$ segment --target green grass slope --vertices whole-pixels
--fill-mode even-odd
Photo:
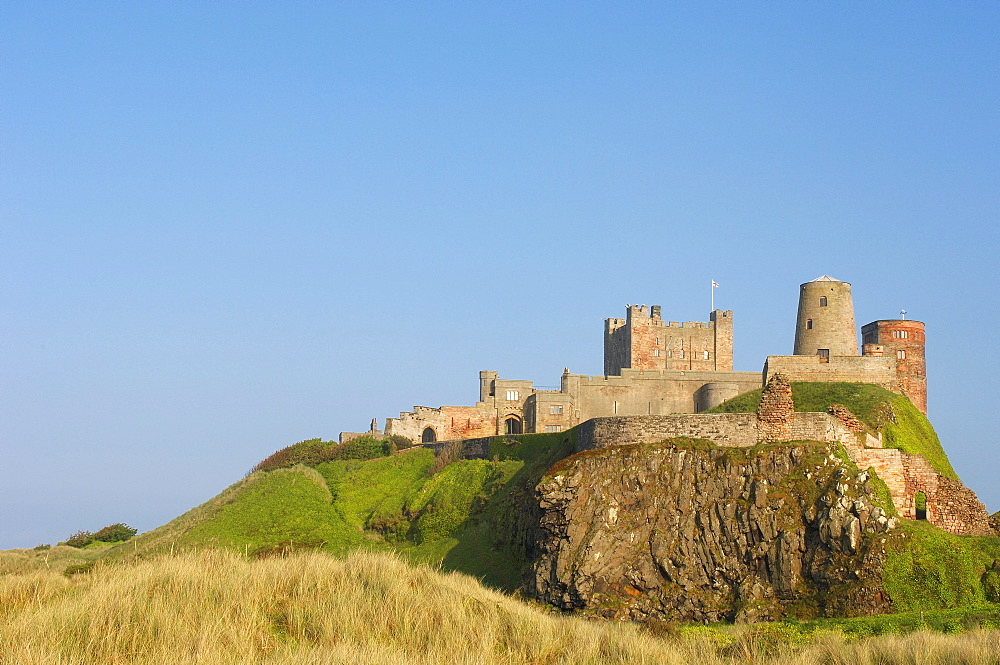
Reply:
[[[952,467],[930,422],[906,397],[898,395],[873,384],[857,383],[836,383],[799,382],[791,384],[796,412],[825,412],[832,404],[842,404],[848,408],[865,424],[882,432],[885,447],[896,448],[905,452],[923,455],[939,474],[958,480],[958,476]],[[762,392],[758,389],[740,395],[708,411],[710,413],[747,413],[756,411]]]
[[[526,500],[543,472],[558,459],[574,452],[571,433],[495,437],[490,450],[491,459],[458,460],[444,466],[431,449],[416,447],[389,454],[392,448],[367,441],[363,447],[311,440],[292,445],[269,457],[257,470],[216,497],[159,528],[112,549],[108,556],[115,559],[145,557],[164,552],[219,547],[256,555],[305,548],[341,553],[357,549],[394,551],[415,562],[428,563],[476,575],[491,585],[511,590],[517,587],[527,561],[523,553],[530,516],[523,514]]]

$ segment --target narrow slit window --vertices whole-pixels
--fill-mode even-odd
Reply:
[[[806,328],[810,330],[813,329],[813,321],[812,319],[808,319],[806,323]]]
[[[906,359],[906,351],[901,349],[896,351],[896,355],[898,359]]]

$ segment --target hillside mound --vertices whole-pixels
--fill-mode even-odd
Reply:
[[[460,446],[435,450],[419,447],[393,452],[370,443],[342,445],[314,440],[299,443],[277,452],[248,476],[206,503],[112,551],[111,558],[126,559],[182,550],[222,547],[257,556],[300,549],[319,549],[340,554],[359,549],[396,552],[413,561],[431,563],[477,575],[492,585],[510,591],[519,588],[530,564],[526,556],[532,512],[526,501],[543,473],[556,461],[574,452],[571,433],[495,437],[489,444],[489,459],[461,459]],[[353,449],[360,458],[350,458]]]

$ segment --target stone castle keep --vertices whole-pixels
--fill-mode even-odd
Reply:
[[[708,439],[721,446],[748,446],[775,441],[806,440],[842,443],[853,461],[863,469],[873,468],[887,484],[899,514],[910,519],[922,517],[955,534],[992,533],[985,508],[961,482],[939,475],[922,456],[882,447],[881,434],[869,430],[848,412],[794,413],[790,382],[854,382],[875,384],[908,398],[925,415],[927,408],[924,323],[905,319],[879,320],[863,325],[860,355],[850,285],[825,275],[801,285],[792,356],[767,356],[762,373],[733,371],[733,311],[711,311],[708,322],[663,321],[660,306],[628,305],[625,318],[608,318],[604,325],[604,376],[577,375],[564,370],[558,390],[538,389],[531,381],[503,379],[494,371],[480,371],[478,401],[472,406],[417,407],[385,421],[385,435],[400,435],[424,444],[465,439],[466,456],[477,457],[486,437],[507,434],[558,432],[578,426],[578,450],[633,443],[650,443],[681,436]],[[757,414],[707,414],[701,413],[735,396],[762,387],[764,391]],[[917,515],[917,495],[926,497],[926,514]],[[341,442],[361,434],[344,432]]]

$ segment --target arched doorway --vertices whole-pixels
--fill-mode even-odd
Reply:
[[[432,443],[436,441],[436,434],[433,428],[428,426],[422,431],[421,439],[423,443]]]
[[[505,418],[505,432],[510,435],[515,434],[521,434],[523,431],[522,422],[519,417],[512,415]]]
[[[917,492],[914,497],[915,515],[915,520],[927,520],[927,498],[925,492]]]

